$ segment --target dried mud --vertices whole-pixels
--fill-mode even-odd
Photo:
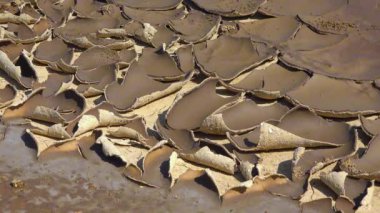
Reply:
[[[0,2],[0,212],[290,212],[380,212],[380,161],[378,153],[380,146],[380,82],[380,38],[380,2],[376,0],[238,0],[157,0],[151,1],[129,0],[5,0]]]

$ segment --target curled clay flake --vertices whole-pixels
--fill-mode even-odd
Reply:
[[[103,95],[104,91],[92,86],[93,85],[86,85],[82,84],[77,87],[77,91],[82,94],[85,98],[89,98],[97,96]]]
[[[32,63],[30,57],[29,59],[28,53],[24,50],[21,51],[20,55],[15,62],[15,63],[12,62],[6,53],[0,50],[0,69],[4,71],[9,76],[21,85],[26,88],[31,88],[33,83],[37,80],[36,72],[35,68]]]
[[[167,141],[161,141],[152,147],[143,159],[143,180],[157,186],[165,187],[169,187],[170,183],[169,178],[168,180],[169,172],[168,163],[170,159],[171,154],[173,153],[173,148],[169,147]]]
[[[287,93],[287,97],[294,102],[300,105],[313,109],[319,114],[331,117],[357,117],[358,114],[372,114],[380,111],[380,102],[377,101],[380,96],[380,91],[370,83],[366,82],[359,83],[347,80],[340,80],[320,75],[315,75],[308,80],[305,84]]]
[[[274,0],[267,0],[266,3],[261,6],[259,11],[265,15],[276,16],[286,16],[309,15],[320,15],[339,9],[347,4],[347,0],[336,0],[332,1],[328,0],[316,0],[318,1],[312,0],[286,0],[282,1]]]
[[[293,155],[292,161],[291,164],[292,162],[292,167],[295,167],[297,165],[301,158],[304,154],[306,150],[306,148],[304,147],[298,147],[294,150]]]
[[[86,132],[87,131],[97,128],[99,126],[99,122],[97,118],[96,117],[91,115],[86,115],[85,113],[80,119],[77,125],[78,127],[75,133],[75,135],[80,135]]]
[[[119,158],[125,163],[128,165],[132,164],[137,166],[137,162],[142,159],[142,157],[146,155],[148,152],[148,150],[142,146],[136,145],[130,144],[132,145],[119,145],[114,143],[108,138],[104,136],[100,136],[97,140],[96,143],[101,144],[102,146],[102,150],[104,154],[105,155],[109,157],[115,157]]]
[[[63,123],[65,120],[58,112],[50,108],[42,106],[37,106],[32,112],[30,116],[30,118],[38,120],[50,122],[57,123]]]
[[[56,95],[70,89],[74,80],[74,76],[72,75],[68,75],[56,73],[49,73],[48,77],[45,81],[41,82],[37,82],[33,84],[33,88],[34,90],[38,90],[40,88],[44,88],[43,92],[42,92],[44,97],[47,97]]]
[[[281,129],[273,125],[263,122],[265,123],[261,123],[260,130],[260,139],[259,141],[263,141],[263,150],[266,150],[265,146],[268,146],[269,148],[273,147],[278,148],[288,148],[301,147],[299,146],[306,147],[332,146],[334,147],[339,145],[332,143],[325,142],[307,139],[305,139],[291,133],[284,131]],[[258,147],[260,147],[260,142],[259,142]],[[285,141],[289,141],[290,142],[285,142]],[[286,146],[290,145],[290,147]]]
[[[119,54],[121,61],[119,64],[120,67],[123,68],[129,66],[134,62],[137,61],[137,54],[138,56],[136,45],[133,49],[129,49],[123,50],[120,51]]]
[[[181,175],[185,173],[188,169],[202,171],[204,168],[187,162],[182,159],[177,156],[179,156],[177,152],[174,151],[170,156],[169,161],[169,174],[171,181],[171,187],[173,187],[175,183]]]
[[[66,39],[82,37],[86,37],[86,36],[91,34],[92,33],[96,33],[98,29],[107,28],[112,28],[117,27],[120,23],[120,21],[116,18],[110,15],[106,14],[98,18],[80,18],[72,19],[69,21],[63,26],[56,29],[54,33],[58,36],[65,40]]]
[[[105,155],[109,157],[115,156],[116,157],[121,157],[122,155],[115,145],[115,144],[111,142],[108,138],[104,136],[100,136],[96,141],[97,144],[101,144],[102,146],[102,150]],[[125,161],[124,159],[123,161]]]
[[[283,97],[285,93],[299,86],[303,83],[309,79],[308,74],[302,71],[294,70],[278,64],[274,64],[262,69],[255,69],[251,71],[245,76],[243,78],[235,79],[227,84],[225,84],[226,87],[234,91],[247,92],[253,93],[257,97],[270,100],[279,98]]]
[[[72,7],[74,7],[76,1],[72,0],[59,1],[53,0],[38,0],[36,1],[35,2],[36,6],[40,9],[43,14],[48,18],[49,22],[53,28],[57,27],[63,24],[68,18],[72,11]]]
[[[37,76],[38,71],[34,65],[32,61],[32,59],[30,55],[26,50],[22,51],[19,58],[16,62],[17,68],[21,70],[21,77],[19,81],[21,85],[22,85],[27,88],[32,88],[33,84],[37,81],[38,81],[38,74]]]
[[[251,151],[265,151],[279,149],[289,149],[299,147],[334,147],[339,146],[338,144],[314,140],[306,139],[291,133],[287,131],[277,127],[274,125],[264,122],[262,122],[260,128],[259,139],[256,146],[248,150]],[[235,142],[234,138],[230,136],[229,138],[231,139],[233,144],[239,144]]]
[[[302,152],[297,156],[298,160],[293,164],[293,180],[295,181],[306,177],[305,174],[310,171],[318,164],[321,166],[334,162],[351,155],[357,151],[357,143],[354,137],[353,132],[349,125],[343,122],[333,121],[327,120],[304,108],[297,107],[288,112],[279,122],[271,122],[269,124],[263,124],[269,127],[274,126],[287,133],[291,133],[291,137],[302,138],[301,143],[305,140],[310,141],[318,141],[318,144],[324,143],[330,148],[307,150]],[[247,151],[255,148],[260,138],[260,127],[246,134],[235,136],[229,136],[233,145],[242,150]],[[271,130],[273,133],[274,128],[268,128],[267,131],[268,137],[272,135],[268,131]],[[314,170],[317,171],[318,167]]]
[[[31,80],[24,77],[23,74],[21,67],[16,66],[8,57],[7,54],[0,50],[0,69],[7,73],[9,76],[18,82],[22,85],[26,87],[29,87],[31,83],[29,81]],[[24,53],[22,56],[25,61],[26,58],[26,63],[28,58],[27,57]],[[19,61],[21,58],[20,56],[20,58]]]
[[[157,29],[148,23],[144,23],[143,26],[142,36],[140,36],[146,40],[146,41],[151,42],[154,38],[155,34],[157,33]]]
[[[16,37],[16,36],[15,32],[13,32],[9,31],[2,27],[0,27],[0,41],[5,43],[6,42],[13,42],[13,39],[11,39]]]
[[[347,176],[347,172],[341,171],[342,172],[338,172],[322,173],[320,177],[321,181],[330,187],[337,195],[345,195],[345,181]]]
[[[141,10],[153,11],[156,10],[162,11],[160,10],[169,10],[175,8],[180,4],[181,4],[182,0],[159,0],[148,2],[137,0],[115,0],[114,2],[115,4],[119,4],[124,6]]]
[[[251,186],[249,185],[253,182],[250,180],[243,182],[242,183],[239,179],[232,175],[228,175],[215,171],[209,169],[205,169],[206,173],[215,185],[218,193],[219,197],[222,197],[226,192],[232,188],[237,187],[244,187]]]
[[[68,139],[58,140],[55,138],[53,138],[41,135],[35,134],[31,131],[28,129],[27,128],[26,133],[33,141],[36,144],[37,148],[37,157],[40,157],[43,152],[48,150],[51,147],[53,147],[57,145],[63,144],[70,141],[72,141],[75,139]]]
[[[100,47],[107,48],[113,50],[120,50],[127,49],[132,47],[136,44],[135,43],[132,39],[126,38],[121,39],[107,38],[99,38],[94,34],[96,33],[92,33],[86,36],[76,37],[65,37],[64,40],[68,43],[72,44],[80,48],[85,49],[89,49],[95,47]]]
[[[121,28],[103,28],[98,30],[96,34],[98,38],[113,38],[111,37],[122,38],[133,37],[137,40],[154,46],[153,41],[155,40],[155,36],[158,31],[155,26],[150,25],[152,24],[146,23],[141,23],[137,21],[132,21],[128,23],[127,23]],[[158,26],[158,28],[162,28],[165,26]]]
[[[152,25],[161,25],[166,24],[170,22],[170,20],[183,18],[185,15],[186,8],[185,7],[181,7],[170,10],[160,11],[149,11],[136,9],[128,7],[123,7],[122,14],[136,21],[143,23],[148,23]]]
[[[248,163],[259,166],[259,165],[262,161],[261,157],[256,154],[257,153],[251,152],[243,152],[236,149],[232,149],[234,150],[232,151],[239,163],[247,162]]]
[[[31,128],[29,128],[32,133],[40,135],[61,140],[63,140],[71,138],[71,137],[67,132],[63,126],[62,124],[55,124],[51,126],[39,125],[33,124],[32,122]]]
[[[373,195],[374,185],[374,181],[368,181],[361,179],[356,179],[348,177],[346,172],[342,171],[340,172],[332,172],[328,174],[321,174],[321,180],[333,190],[338,196],[335,207],[339,209],[340,211],[343,206],[347,210],[348,207],[357,209],[358,212],[365,212],[371,210],[371,205],[370,205]]]
[[[368,135],[373,136],[378,135],[380,132],[380,119],[378,117],[375,119],[371,119],[364,117],[366,116],[359,115],[359,117],[361,124],[362,128]]]
[[[138,108],[154,101],[171,94],[174,93],[182,88],[182,86],[186,84],[191,78],[192,74],[190,74],[185,80],[177,82],[174,83],[165,89],[166,90],[158,91],[154,92],[149,95],[141,96],[143,97],[138,97],[135,102],[132,106],[131,109],[133,109]]]
[[[39,89],[29,95],[27,99],[17,105],[13,106],[9,108],[4,112],[3,119],[8,122],[14,119],[21,118],[27,118],[54,123],[66,123],[71,121],[78,117],[82,112],[86,106],[85,99],[74,90],[67,90],[53,96],[44,97],[43,93],[43,89]]]
[[[235,171],[237,166],[235,161],[232,159],[223,155],[217,154],[213,152],[208,148],[210,147],[205,146],[193,154],[185,154],[180,156],[184,158],[184,159],[203,165],[211,167],[224,172],[228,174],[234,174]]]
[[[305,130],[300,129],[295,131],[292,125],[293,122],[297,122],[295,117],[298,117],[306,122],[310,122],[310,125],[315,122],[320,123],[320,128],[324,128],[322,124],[326,122],[326,126],[332,125],[325,121],[322,123],[317,121],[318,117],[312,113],[305,110],[295,108],[284,115],[278,123],[274,122],[265,122],[261,123],[261,126],[248,133],[240,135],[235,135],[227,134],[229,139],[235,147],[243,151],[263,151],[275,149],[285,149],[301,147],[337,147],[341,146],[332,139],[332,136],[328,137],[317,137],[317,135],[308,134],[307,128],[310,128],[305,126]],[[339,134],[344,135],[344,131],[341,130]],[[340,128],[334,127],[338,130]]]
[[[163,122],[165,121],[160,121],[160,119],[157,119],[157,121],[154,126],[155,130],[159,133],[162,138],[167,140],[172,143],[174,147],[178,149],[182,152],[187,153],[193,151],[197,146],[199,141],[195,139],[195,137],[192,131],[184,130],[177,130],[169,128],[166,123]]]
[[[256,168],[255,165],[247,161],[241,161],[239,165],[239,169],[241,173],[245,180],[252,180],[253,176],[252,173],[255,168]]]
[[[156,50],[152,48],[144,48],[142,54],[138,59],[139,67],[144,70],[147,75],[152,78],[163,81],[169,81],[178,80],[184,77],[185,73],[184,73],[178,68],[176,63],[172,57],[166,52],[161,53]]]
[[[33,28],[31,28],[28,26],[23,24],[17,25],[12,25],[12,32],[4,32],[4,37],[15,43],[26,44],[31,44],[43,41],[48,39],[51,35],[51,30],[44,26],[44,20],[40,19],[42,20],[36,24],[35,24]],[[9,26],[8,29],[10,29]]]
[[[124,172],[124,175],[133,180],[141,184],[147,185],[146,184],[157,187],[170,187],[170,180],[168,179],[169,173],[170,168],[169,163],[173,150],[172,148],[168,146],[166,141],[161,141],[150,149],[142,159],[142,168],[140,174],[136,174],[136,172],[131,173],[128,169]]]
[[[374,136],[370,142],[365,152],[360,158],[357,156],[353,156],[353,157],[342,160],[342,162],[340,166],[341,169],[345,171],[351,176],[360,178],[380,180],[380,173],[378,164],[378,151],[380,143],[380,137],[378,136]]]
[[[320,150],[323,152],[317,153],[321,151],[316,150],[312,151],[296,150],[294,154],[295,159],[292,160],[292,179],[296,181],[304,180],[307,173],[312,174],[320,170],[325,166],[332,163],[342,159],[347,158],[355,154],[358,149],[357,143],[355,141],[353,145],[349,144],[350,145],[344,144],[341,148],[337,148],[328,150]]]
[[[104,65],[108,65],[118,63],[120,60],[120,56],[119,58],[118,52],[102,47],[93,47],[81,53],[81,55],[77,58],[73,64],[73,66],[77,67],[78,70],[90,70]]]
[[[229,129],[228,127],[223,120],[222,114],[214,114],[205,118],[202,123],[199,129],[199,131],[210,134],[224,135]]]
[[[138,132],[137,131],[132,129],[128,127],[119,127],[117,130],[108,132],[109,135],[113,137],[120,138],[126,138],[142,142],[146,140],[146,138]]]
[[[73,9],[77,16],[81,18],[97,18],[101,17],[103,8],[106,7],[106,4],[103,4],[105,3],[94,0],[82,0],[77,2],[76,2],[75,6]]]
[[[261,104],[253,100],[249,99],[239,100],[236,104],[228,104],[212,114],[205,118],[200,127],[199,131],[210,134],[224,135],[228,132],[238,134],[236,133],[240,133],[247,132],[255,128],[262,122],[272,120],[279,120],[289,109],[288,107],[282,104],[276,102]]]
[[[29,52],[31,52],[32,48],[33,48],[34,44],[18,44],[11,42],[4,42],[0,48],[0,50],[4,52],[13,63],[17,62],[23,50],[25,50]]]
[[[131,34],[128,34],[127,30],[123,28],[102,28],[104,29],[99,29],[96,33],[98,38],[108,38],[112,37],[123,38],[128,36]]]
[[[105,28],[98,30],[97,35],[100,38],[112,38],[114,37],[124,39],[131,37],[146,44],[150,45],[156,48],[162,48],[163,46],[170,47],[179,39],[178,36],[164,25],[154,26],[148,23],[140,23],[136,21],[131,21],[123,26],[123,28],[119,28],[111,29]]]
[[[379,26],[378,20],[380,17],[378,9],[378,3],[375,1],[368,0],[370,1],[363,1],[359,2],[353,1],[348,1],[348,4],[341,8],[322,15],[314,14],[305,14],[298,16],[302,21],[311,26],[318,31],[324,33],[343,34],[354,33],[357,31],[364,32],[368,30],[379,29],[380,25]]]
[[[78,70],[75,74],[75,78],[76,76],[77,80],[84,84],[102,84],[100,83],[106,79],[116,79],[117,66],[114,64],[106,64],[108,65],[103,65],[92,69],[84,70]]]
[[[161,82],[153,79],[148,76],[145,70],[141,69],[141,66],[139,62],[133,62],[129,68],[126,74],[122,83],[115,82],[107,86],[105,93],[106,100],[114,106],[117,110],[122,111],[129,111],[138,108],[175,92],[181,89],[183,85],[191,79],[192,73],[188,74],[183,80],[172,82]],[[122,93],[121,97],[120,91],[128,91],[130,92]],[[137,86],[132,82],[140,82]]]
[[[184,41],[190,43],[196,43],[201,42],[210,38],[218,30],[221,19],[219,16],[209,15],[196,10],[191,10],[184,19],[179,19],[171,20],[170,25],[174,30],[180,34],[180,38]]]
[[[61,59],[62,61],[68,64],[71,64],[71,59],[72,61],[74,55],[73,49],[69,48],[61,39],[57,37],[50,41],[45,41],[39,44],[35,52],[34,53],[34,59],[39,62],[45,64],[47,64],[55,70],[60,70],[58,65],[56,64],[59,63]],[[50,51],[53,50],[55,51]]]
[[[63,71],[64,73],[73,74],[77,71],[77,67],[73,66],[70,64],[66,62],[62,59],[61,59],[56,63],[56,67],[54,66],[50,68],[55,69],[59,70],[58,69],[60,70],[58,71]]]
[[[355,203],[355,208],[362,208],[363,210],[370,207],[369,205],[372,198],[373,197],[374,181],[369,181],[367,180],[348,177],[348,175],[344,170],[339,172],[331,172],[327,174],[322,173],[320,177],[323,183],[327,185],[333,191],[339,196],[349,200]]]
[[[149,147],[153,147],[158,146],[159,142],[156,137],[157,136],[155,132],[147,127],[147,124],[144,118],[145,117],[136,117],[136,118],[131,121],[131,122],[123,126],[134,130],[138,132],[140,136],[140,138],[144,138],[144,140],[138,142],[145,145]]]
[[[351,200],[344,196],[341,196],[337,198],[335,202],[335,207],[336,211],[340,212],[349,213],[354,213],[357,212],[353,209],[355,208],[355,203]]]
[[[277,18],[272,18],[252,21],[244,22],[238,22],[238,31],[235,33],[231,33],[232,36],[239,37],[244,37],[248,38],[250,37],[255,41],[260,41],[269,43],[273,45],[278,45],[289,40],[289,39],[293,38],[301,26],[301,24],[295,18],[291,17],[279,17]]]
[[[169,158],[169,167],[168,172],[171,182],[170,187],[172,187],[177,179],[178,179],[179,175],[176,174],[177,169],[175,169],[175,167],[177,163],[178,157],[178,153],[174,151],[175,152],[172,152]]]
[[[130,180],[144,186],[155,188],[158,188],[158,186],[151,184],[147,182],[142,179],[143,175],[143,171],[137,166],[133,164],[131,164],[127,166],[123,172],[123,175]]]
[[[70,132],[73,132],[73,134],[78,135],[84,134],[84,133],[97,128],[100,127],[121,126],[131,122],[133,119],[133,117],[123,116],[113,110],[111,106],[105,103],[102,103],[95,107],[84,113],[84,115],[76,120],[75,123],[70,126]],[[76,125],[76,128],[72,127]]]
[[[0,109],[10,105],[14,100],[15,99],[17,94],[17,90],[13,85],[6,83],[4,79],[0,78]]]
[[[193,54],[193,46],[189,45],[189,46],[182,47],[180,48],[175,52],[177,60],[179,64],[179,68],[185,73],[187,73],[191,72],[195,70],[195,60]]]
[[[297,68],[311,72],[336,78],[355,80],[363,81],[366,80],[373,80],[379,78],[380,76],[379,70],[380,64],[377,60],[378,56],[379,56],[380,44],[369,40],[358,34],[351,34],[342,41],[333,45],[324,48],[302,51],[291,51],[281,56],[281,60],[288,65]]]
[[[162,52],[170,52],[167,50],[176,45],[178,45],[179,36],[174,32],[164,25],[161,25],[154,28],[158,31],[154,34],[154,35],[150,42],[152,46],[158,49]]]
[[[314,50],[328,47],[337,44],[347,38],[347,35],[325,34],[320,34],[314,31],[308,27],[304,25],[302,25],[295,35],[295,36],[279,46],[279,48],[282,54],[279,59],[282,60],[282,58],[287,57],[287,54],[290,54],[290,56],[299,54],[303,51]]]
[[[211,40],[198,44],[194,46],[194,53],[197,63],[203,72],[208,75],[216,76],[222,80],[232,80],[240,74],[263,63],[264,62],[273,59],[277,54],[276,50],[263,43],[252,42],[250,38],[238,38],[227,36],[222,36],[214,40]]]
[[[239,1],[229,0],[210,0],[206,1],[200,0],[192,0],[197,6],[207,11],[208,12],[221,15],[227,17],[239,17],[251,15],[255,14],[256,12],[262,4],[266,2],[265,0],[243,0]]]
[[[231,96],[223,96],[217,93],[217,86],[218,80],[214,78],[209,78],[204,81],[198,86],[187,92],[183,94],[178,95],[172,105],[169,109],[166,115],[166,121],[169,127],[176,129],[184,129],[191,130],[199,128],[206,117],[219,108],[226,104],[237,100],[239,95]]]
[[[177,153],[173,152],[170,157],[169,166],[170,169],[169,172],[171,180],[171,187],[173,188],[177,187],[177,184],[182,181],[183,176],[190,171],[195,171],[204,172],[205,176],[210,182],[210,186],[205,186],[218,193],[218,196],[221,197],[225,192],[234,187],[245,185],[248,184],[245,182],[241,182],[241,180],[235,176],[228,174],[223,173],[190,163],[179,158]],[[216,186],[215,188],[211,186]]]
[[[81,93],[86,97],[91,97],[101,95],[104,93],[104,89],[110,84],[116,81],[117,77],[118,65],[112,64],[108,64],[110,65],[104,65],[93,69],[87,70],[78,70],[75,75],[78,81],[82,83],[77,87],[77,91]]]
[[[33,24],[37,22],[38,20],[34,18],[29,15],[24,13],[19,15],[15,15],[11,13],[7,12],[5,12],[0,14],[0,23],[3,24],[7,23],[22,24]]]

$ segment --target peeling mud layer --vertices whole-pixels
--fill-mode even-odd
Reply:
[[[0,5],[0,212],[291,212],[380,212],[380,91],[380,0],[96,0],[1,0]]]

